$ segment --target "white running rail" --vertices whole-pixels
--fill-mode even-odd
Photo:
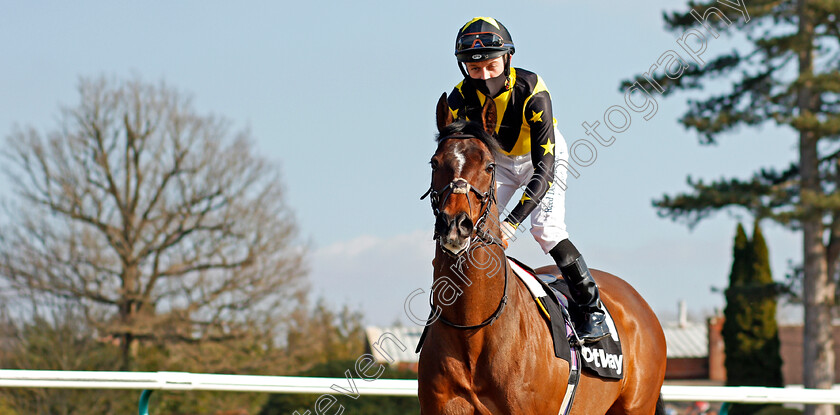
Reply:
[[[357,379],[275,376],[261,376],[206,374],[179,372],[119,372],[20,370],[0,369],[0,387],[40,388],[104,389],[226,391],[237,392],[295,393],[342,395],[347,394],[402,396],[417,396],[417,380],[378,379],[373,381]],[[735,387],[689,386],[666,385],[661,388],[664,401],[692,401],[766,403],[840,404],[840,389],[821,390],[794,388]]]

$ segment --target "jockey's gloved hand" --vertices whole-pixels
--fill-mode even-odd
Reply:
[[[515,234],[516,226],[506,220],[502,222],[500,227],[503,239],[506,246],[508,240],[515,240]]]

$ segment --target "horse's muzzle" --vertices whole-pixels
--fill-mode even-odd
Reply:
[[[455,215],[454,218],[441,211],[436,220],[435,232],[438,236],[441,246],[447,250],[454,254],[458,254],[467,248],[469,245],[472,234],[474,230],[474,224],[472,220],[466,212],[461,212]]]

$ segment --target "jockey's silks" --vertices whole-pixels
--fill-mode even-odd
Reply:
[[[554,147],[556,143],[554,128],[556,121],[553,117],[550,94],[540,76],[532,72],[519,68],[510,68],[510,89],[504,91],[494,98],[497,114],[496,137],[505,156],[515,156],[530,154],[534,168],[534,173],[526,188],[526,196],[513,210],[506,220],[516,225],[520,224],[536,207],[554,181],[553,177],[555,156]],[[458,84],[448,97],[448,106],[456,119],[465,118],[476,122],[481,119],[481,110],[486,97],[482,92],[476,90],[473,84],[465,80]]]

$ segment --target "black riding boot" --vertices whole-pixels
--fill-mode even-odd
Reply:
[[[592,276],[581,255],[570,241],[567,239],[562,241],[549,252],[556,262],[569,287],[572,298],[579,307],[581,313],[576,329],[578,336],[584,343],[595,342],[609,335],[609,328],[605,321],[605,315],[600,300],[598,288]]]

